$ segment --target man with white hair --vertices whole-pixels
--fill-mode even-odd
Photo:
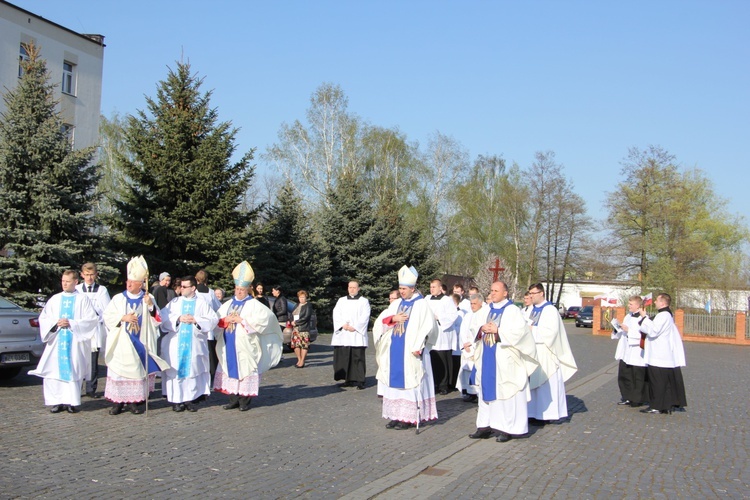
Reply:
[[[105,361],[107,365],[107,380],[105,390],[105,398],[115,404],[110,410],[111,415],[120,415],[126,403],[132,414],[142,414],[139,404],[146,401],[150,392],[154,390],[156,373],[169,368],[168,364],[157,355],[157,343],[159,322],[156,318],[158,310],[153,296],[143,290],[143,285],[149,275],[147,262],[140,256],[129,260],[127,267],[126,291],[113,296],[103,313],[104,322],[108,330],[106,342]]]
[[[481,327],[486,323],[489,307],[484,301],[484,298],[480,293],[470,295],[469,301],[470,305],[470,311],[464,317],[461,324],[460,336],[461,354],[461,362],[459,375],[457,383],[457,388],[462,391],[464,401],[471,403],[477,402],[477,388],[471,376],[474,369],[474,361],[475,343]]]
[[[434,420],[438,418],[429,352],[436,341],[439,332],[433,313],[421,294],[416,291],[418,273],[415,268],[403,266],[398,273],[400,298],[390,304],[386,317],[381,320],[382,324],[374,341],[376,346],[376,358],[378,365],[377,379],[384,384],[382,417],[390,420],[386,428],[399,430],[408,428],[421,421]]]

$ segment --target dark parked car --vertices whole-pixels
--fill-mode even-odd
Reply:
[[[44,346],[40,336],[38,317],[38,313],[27,311],[15,304],[3,298],[0,298],[0,379],[9,379],[19,374],[22,368],[28,366],[36,366],[44,350]]]
[[[576,318],[580,312],[581,308],[580,306],[572,306],[567,309],[564,318]]]
[[[290,345],[292,333],[293,329],[291,327],[287,328],[285,324],[280,324],[283,335],[283,345],[286,350],[291,350]],[[309,339],[312,344],[318,337],[317,322],[317,317],[315,311],[313,310],[311,321],[311,329],[309,333]],[[297,307],[297,303],[287,299],[287,304],[289,317],[291,318],[293,311]],[[276,298],[272,296],[267,296],[271,310],[276,299]]]
[[[586,306],[581,309],[576,318],[575,322],[577,327],[585,326],[589,327],[593,327],[593,306]]]

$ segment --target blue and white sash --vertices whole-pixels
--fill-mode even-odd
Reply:
[[[130,323],[125,323],[125,328],[142,364],[148,373],[160,372],[160,368],[153,359],[149,356],[147,365],[146,353],[146,349],[140,339],[141,326],[143,319],[143,310],[142,303],[144,295],[142,291],[137,298],[131,298],[126,290],[123,294],[126,300],[126,314],[134,313],[137,317],[137,323],[134,325]]]
[[[483,335],[482,367],[481,388],[482,399],[486,402],[490,402],[497,399],[497,384],[496,355],[497,343],[494,335]],[[491,322],[498,326],[498,337],[499,335],[499,327],[504,310],[511,302],[507,300],[504,306],[497,308],[494,307],[494,303],[490,305],[490,310],[487,318],[487,322]]]
[[[401,389],[405,389],[405,350],[406,330],[414,303],[418,300],[424,298],[420,295],[408,301],[403,298],[398,308],[398,313],[406,313],[407,319],[402,325],[396,325],[391,333],[390,358],[389,387]]]
[[[72,342],[72,331],[68,328],[63,328],[58,331],[58,361],[60,380],[65,381],[72,381],[72,366],[71,362]],[[64,296],[61,299],[60,319],[74,319],[74,313],[76,295]]]
[[[237,357],[236,342],[236,336],[234,335],[236,331],[236,324],[231,322],[224,332],[224,338],[226,349],[227,374],[230,378],[239,379],[239,373]],[[235,299],[234,297],[227,315],[235,314],[239,315],[246,302],[251,298],[247,297],[242,300]]]
[[[549,305],[553,305],[548,301],[543,303],[538,306],[533,307],[529,317],[532,321],[532,326],[537,326],[542,312],[543,308]]]
[[[179,327],[178,336],[178,378],[182,379],[187,378],[190,374],[194,324],[190,323],[181,323]],[[190,299],[183,298],[181,312],[182,315],[195,315],[196,297]]]

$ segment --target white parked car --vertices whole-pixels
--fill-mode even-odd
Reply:
[[[41,339],[39,328],[38,313],[25,310],[11,301],[0,297],[0,379],[8,379],[18,375],[23,367],[30,366],[36,366],[44,350],[44,345]]]

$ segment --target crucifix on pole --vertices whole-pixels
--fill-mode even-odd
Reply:
[[[496,258],[494,267],[490,267],[488,270],[493,272],[493,282],[494,282],[498,281],[499,275],[499,273],[505,270],[505,268],[504,267],[500,267],[500,262],[499,258]]]

